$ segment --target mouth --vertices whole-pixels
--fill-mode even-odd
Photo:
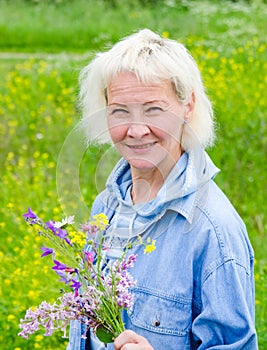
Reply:
[[[155,142],[157,141],[149,143],[138,145],[127,145],[129,148],[134,149],[138,149],[136,150],[140,149],[144,149],[149,148],[157,143]]]

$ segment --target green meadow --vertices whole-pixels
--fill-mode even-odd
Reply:
[[[60,220],[72,211],[78,213],[81,205],[89,209],[98,192],[103,188],[105,180],[117,157],[110,146],[86,148],[80,140],[69,138],[80,117],[77,105],[78,76],[81,69],[93,56],[95,52],[106,49],[120,38],[142,28],[149,28],[166,37],[180,41],[188,47],[198,64],[216,115],[217,141],[208,152],[221,171],[216,177],[216,181],[228,196],[246,223],[250,238],[255,251],[256,321],[260,350],[267,350],[267,241],[266,237],[267,225],[266,215],[267,211],[267,51],[266,34],[267,4],[262,1],[236,1],[136,0],[79,0],[75,1],[67,0],[0,0],[0,174],[1,178],[0,215],[0,259],[1,263],[0,304],[0,348],[4,350],[65,349],[67,342],[60,333],[52,337],[45,337],[42,331],[26,340],[18,337],[20,318],[24,317],[27,308],[37,305],[43,300],[51,302],[60,295],[62,285],[52,271],[50,258],[40,258],[40,248],[44,243],[35,231],[25,223],[22,215],[30,207],[45,220]],[[77,172],[66,171],[65,178],[57,176],[63,163],[74,162]],[[58,187],[62,182],[69,192],[62,202],[59,197]],[[69,154],[62,154],[63,145],[72,140],[78,141],[70,144]],[[78,192],[73,183],[78,181]]]

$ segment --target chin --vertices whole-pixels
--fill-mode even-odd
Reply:
[[[130,166],[136,169],[143,170],[149,170],[153,169],[157,167],[157,164],[155,162],[147,161],[148,160],[130,159],[132,160],[128,160]]]
[[[149,159],[131,158],[127,158],[127,160],[132,168],[142,171],[148,171],[157,169],[161,169],[160,168],[162,164],[162,160],[156,159]]]

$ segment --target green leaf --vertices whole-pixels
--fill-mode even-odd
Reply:
[[[109,332],[104,328],[102,327],[98,327],[96,331],[96,335],[101,342],[108,344],[106,343],[111,343],[113,342],[115,337],[114,334],[113,334]]]

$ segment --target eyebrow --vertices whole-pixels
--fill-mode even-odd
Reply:
[[[114,102],[116,103],[109,104],[107,105],[108,107],[115,106],[127,107],[127,105],[126,104],[118,103]]]
[[[111,104],[107,105],[110,106],[118,106],[127,107],[128,104],[142,104],[144,106],[155,103],[160,103],[166,105],[168,104],[165,101],[161,100],[150,100],[152,101],[148,101],[144,103],[138,102],[130,102],[125,104],[123,103],[115,102]]]
[[[166,102],[162,100],[151,100],[153,101],[149,101],[143,104],[144,105],[155,103],[161,103],[166,104]]]

